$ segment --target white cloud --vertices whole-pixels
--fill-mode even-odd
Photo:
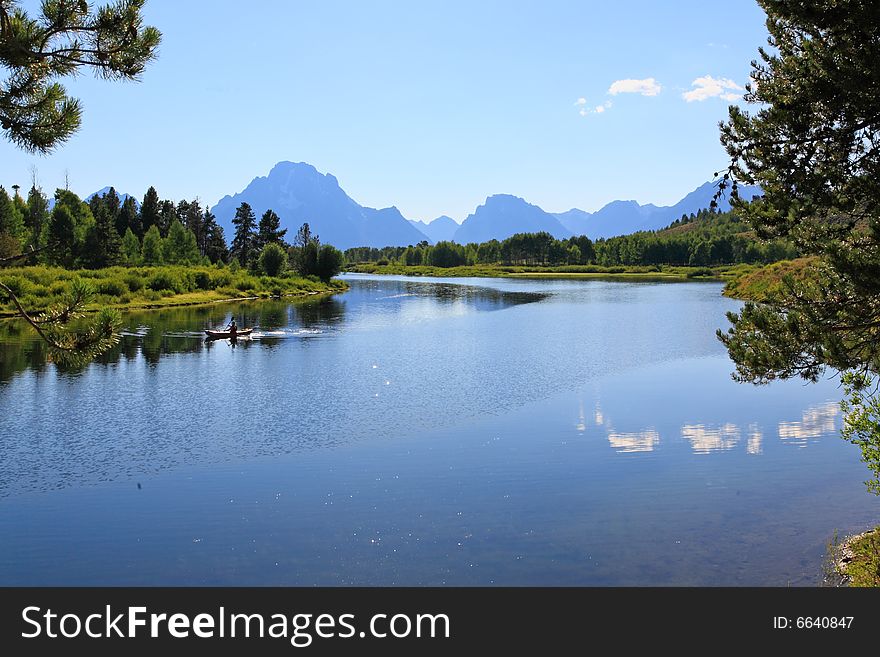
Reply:
[[[601,114],[612,107],[611,101],[605,101],[603,104],[592,107],[587,106],[587,102],[585,98],[580,98],[574,104],[579,107],[578,112],[580,116],[587,116],[593,114]]]
[[[613,95],[617,95],[621,93],[637,93],[646,96],[656,96],[661,92],[662,87],[653,77],[644,79],[628,79],[618,80],[612,83],[608,90],[608,94]]]
[[[730,101],[734,101],[740,99],[743,88],[728,78],[720,78],[716,79],[709,75],[695,79],[692,83],[693,89],[687,91],[682,94],[683,99],[688,102],[692,102],[696,101],[700,102],[715,97]],[[734,93],[730,90],[741,92],[739,93]]]

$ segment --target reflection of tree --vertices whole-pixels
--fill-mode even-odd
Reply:
[[[475,286],[447,283],[437,283],[404,281],[401,289],[406,293],[421,296],[430,296],[442,304],[465,302],[479,310],[495,310],[514,305],[544,300],[548,295],[544,293],[532,292],[515,292]]]
[[[325,298],[297,303],[291,305],[292,315],[291,319],[304,328],[314,329],[328,326],[342,322],[345,310],[345,304],[334,297],[323,297]]]
[[[120,341],[94,360],[97,364],[110,365],[123,361],[134,361],[140,354],[149,365],[155,365],[165,356],[172,354],[195,353],[215,347],[212,343],[204,341],[203,329],[226,325],[233,316],[240,327],[258,327],[260,331],[273,331],[299,327],[320,328],[341,321],[344,314],[345,304],[333,298],[324,298],[292,301],[273,300],[198,306],[188,306],[128,312],[122,317]],[[48,351],[45,343],[36,339],[23,323],[15,321],[2,321],[0,325],[0,381],[8,380],[17,373],[27,370],[39,371],[46,366]],[[257,340],[238,340],[236,348],[270,347],[279,344],[280,338],[264,336]],[[83,367],[59,367],[59,371],[76,372]],[[220,341],[224,345],[229,345],[228,341]]]

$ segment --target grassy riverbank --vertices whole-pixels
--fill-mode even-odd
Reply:
[[[870,530],[850,537],[839,543],[833,541],[829,548],[830,563],[833,569],[830,573],[830,578],[825,578],[833,584],[855,587],[880,587],[880,526]]]
[[[735,265],[710,267],[662,266],[619,266],[605,267],[597,265],[527,266],[503,265],[479,265],[444,267],[421,265],[410,266],[398,264],[389,264],[362,263],[347,266],[345,271],[359,273],[436,277],[499,277],[582,278],[618,278],[626,280],[667,280],[674,281],[697,280],[708,280],[727,281],[754,271],[758,268],[753,265]]]
[[[91,310],[107,306],[122,309],[150,308],[207,303],[226,300],[288,296],[302,296],[343,291],[348,287],[342,280],[324,282],[315,277],[304,278],[290,273],[277,277],[259,276],[229,267],[200,266],[118,267],[95,270],[83,270],[71,271],[59,268],[37,266],[4,269],[0,270],[0,280],[14,292],[27,311],[38,312],[61,300],[70,290],[70,283],[75,277],[87,281],[96,292],[85,309]],[[0,293],[0,317],[8,317],[17,314],[11,301]]]
[[[768,303],[772,303],[782,298],[782,294],[785,289],[785,281],[789,278],[800,280],[818,277],[817,267],[818,259],[814,257],[806,257],[793,260],[780,261],[775,263],[743,272],[729,280],[725,288],[724,294],[729,297]]]

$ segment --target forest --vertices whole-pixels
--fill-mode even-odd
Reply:
[[[346,263],[370,263],[415,266],[425,265],[444,268],[469,265],[491,264],[532,266],[586,265],[615,266],[642,266],[667,265],[700,267],[743,263],[764,264],[797,257],[799,253],[792,243],[782,240],[760,241],[742,220],[732,212],[721,213],[709,210],[702,210],[697,213],[683,216],[662,230],[640,232],[612,238],[593,240],[583,235],[560,240],[545,232],[516,234],[504,240],[492,240],[478,244],[463,245],[444,241],[431,245],[427,241],[405,247],[389,247],[381,248],[360,247],[345,250]]]

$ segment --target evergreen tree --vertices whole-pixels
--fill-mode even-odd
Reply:
[[[129,196],[123,202],[116,222],[117,230],[122,236],[130,229],[139,239],[143,234],[140,222],[140,217],[135,199]]]
[[[49,203],[47,198],[39,188],[33,185],[29,192],[27,200],[27,206],[28,210],[26,218],[26,226],[29,233],[29,243],[37,249],[40,245],[40,238],[43,232],[44,227],[48,221],[49,217]]]
[[[231,255],[239,260],[240,264],[245,267],[250,267],[256,255],[255,250],[257,236],[256,229],[257,224],[255,215],[249,203],[243,202],[237,209],[232,221],[235,228],[235,234],[232,242]]]
[[[161,217],[159,197],[155,188],[152,185],[147,191],[143,199],[140,210],[140,225],[144,236],[151,226],[160,226],[162,221]]]
[[[280,218],[273,210],[269,209],[264,213],[260,219],[258,229],[258,234],[256,244],[256,248],[260,250],[267,245],[273,243],[283,245],[287,229],[280,229]]]
[[[206,239],[205,216],[197,199],[187,204],[183,225],[192,232],[195,237],[197,245],[200,255],[205,255]]]
[[[141,252],[141,259],[143,264],[149,266],[156,266],[163,263],[162,252],[162,238],[157,225],[152,225],[146,232],[143,240]]]
[[[121,224],[120,219],[122,201],[119,196],[114,187],[111,186],[107,192],[101,197],[110,215],[112,221],[120,237],[124,234],[126,226]]]
[[[41,2],[38,16],[32,17],[14,1],[2,0],[0,4],[0,67],[7,79],[0,81],[0,124],[9,140],[26,150],[47,153],[70,137],[79,127],[81,120],[80,100],[70,97],[57,79],[63,76],[74,76],[83,68],[91,68],[102,78],[136,80],[154,56],[162,35],[157,29],[143,25],[142,9],[145,0],[123,0],[94,9],[87,2]]]
[[[117,230],[111,213],[106,204],[102,203],[97,205],[97,211],[94,215],[94,223],[87,231],[84,249],[81,258],[84,265],[90,268],[104,268],[118,264],[122,259],[122,240]]]
[[[172,223],[177,217],[175,205],[171,200],[163,200],[160,206],[160,221],[158,225],[160,232],[163,237],[167,235]]]
[[[172,223],[167,236],[163,243],[163,259],[166,264],[197,264],[200,260],[200,256],[196,242],[195,237],[191,231],[184,227],[182,223],[175,219]]]
[[[48,263],[71,269],[75,263],[77,253],[76,244],[76,224],[74,216],[68,206],[61,204],[56,204],[51,215],[47,231],[47,241]]]
[[[24,228],[23,223],[23,218],[3,186],[0,184],[0,234],[5,234],[17,240],[21,237]]]
[[[140,241],[131,228],[127,228],[122,240],[122,248],[125,264],[129,266],[134,266],[140,263],[141,245]]]
[[[880,58],[880,10],[877,3],[860,0],[758,0],[766,13],[771,49],[759,49],[760,59],[752,64],[751,83],[746,88],[745,100],[757,107],[753,114],[734,105],[729,108],[729,120],[722,126],[721,139],[732,161],[722,181],[733,189],[736,181],[761,185],[765,196],[750,203],[735,201],[734,206],[762,237],[788,237],[805,253],[818,256],[814,275],[790,281],[774,306],[746,303],[741,312],[728,314],[733,327],[719,336],[736,365],[736,379],[758,383],[798,376],[815,382],[827,367],[844,373],[843,382],[849,398],[843,434],[858,446],[873,473],[872,489],[880,494],[880,408],[877,383],[880,370],[880,176],[880,113],[878,109],[878,62]]]
[[[212,263],[225,262],[229,259],[229,251],[226,242],[223,229],[217,222],[215,217],[210,211],[206,210],[204,215],[205,235],[205,254]]]

